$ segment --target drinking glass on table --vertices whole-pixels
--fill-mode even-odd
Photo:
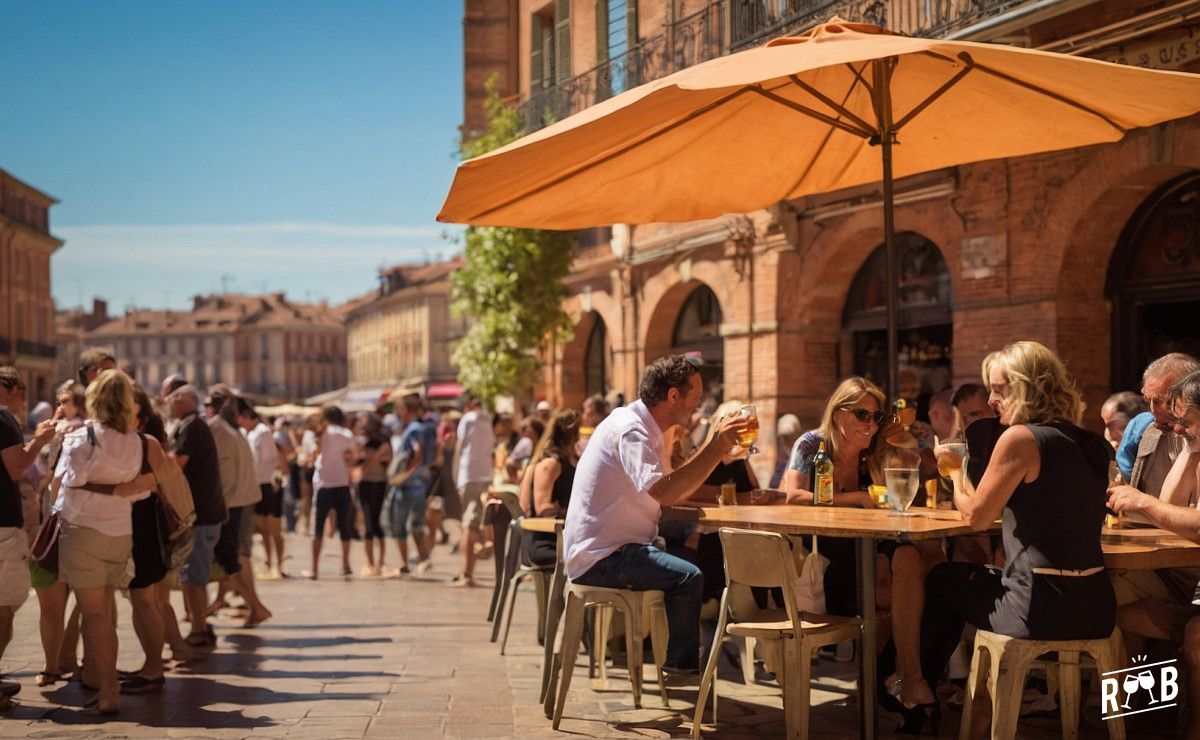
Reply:
[[[742,405],[738,412],[741,417],[748,419],[748,422],[742,430],[738,432],[738,439],[739,445],[746,449],[749,454],[760,452],[755,446],[757,439],[759,427],[756,406],[752,404]]]
[[[899,516],[916,516],[908,511],[912,504],[920,488],[919,454],[914,451],[905,449],[897,449],[884,456],[884,478],[887,491],[887,499],[892,510],[891,514]]]

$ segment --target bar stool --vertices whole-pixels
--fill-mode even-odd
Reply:
[[[568,582],[561,646],[556,661],[560,662],[561,678],[552,719],[552,728],[558,729],[569,688],[583,630],[584,608],[606,605],[623,613],[627,625],[626,636],[627,668],[632,688],[635,707],[641,708],[641,692],[643,636],[643,613],[647,608],[646,601],[663,603],[663,593],[659,591],[638,591],[588,586]],[[669,706],[662,666],[665,659],[665,649],[668,633],[665,608],[650,608],[652,641],[660,691],[664,706]],[[548,632],[545,639],[552,639]]]
[[[981,688],[989,693],[993,704],[991,737],[1005,740],[1015,738],[1025,677],[1037,657],[1053,652],[1057,653],[1059,698],[1062,737],[1077,738],[1080,696],[1080,654],[1089,654],[1094,660],[1097,671],[1102,674],[1119,669],[1118,658],[1123,652],[1121,632],[1116,627],[1110,637],[1090,640],[1031,640],[1014,638],[979,629],[976,633],[974,650],[965,694],[959,738],[965,740],[969,736],[974,696]],[[1125,740],[1125,730],[1122,717],[1105,720],[1112,740]]]
[[[500,641],[500,654],[504,656],[519,587],[525,579],[530,579],[534,583],[538,617],[537,633],[539,641],[545,639],[545,626],[547,594],[547,588],[554,566],[541,566],[520,564],[510,576],[502,594],[508,596],[507,613],[503,635]],[[520,550],[525,537],[524,531],[518,527],[513,529],[513,534],[510,538],[510,547],[518,561],[521,556]],[[504,613],[505,606],[502,601],[500,605],[501,612],[497,615],[496,624],[499,625],[499,616]]]
[[[503,513],[498,512],[494,520],[493,541],[493,550],[495,577],[487,618],[489,622],[493,622],[491,641],[496,642],[499,631],[499,610],[503,604],[503,587],[507,585],[509,575],[506,570],[512,557],[512,535],[519,519],[524,514],[519,503],[519,488],[512,484],[493,485],[489,490],[494,499],[493,506],[497,501]]]

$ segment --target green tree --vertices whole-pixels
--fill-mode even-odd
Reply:
[[[460,384],[489,404],[499,395],[520,395],[534,383],[549,346],[570,338],[571,323],[561,304],[566,292],[562,280],[570,271],[573,237],[572,233],[501,227],[468,227],[463,238],[465,266],[452,275],[453,312],[468,320],[468,331],[453,353]],[[478,156],[513,141],[522,135],[518,110],[499,99],[495,76],[488,80],[485,107],[487,131],[477,139],[462,144],[461,151],[464,159]]]

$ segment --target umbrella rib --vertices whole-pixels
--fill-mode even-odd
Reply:
[[[909,122],[939,98],[971,71],[974,67],[969,65],[964,67],[898,121],[894,123],[892,128],[893,132],[899,132],[903,126]]]
[[[850,111],[842,105],[837,103],[820,91],[802,80],[796,74],[789,75],[789,79],[796,85],[825,104],[832,110],[844,116],[860,127],[862,131],[873,132],[873,127],[861,118]]]
[[[970,66],[998,78],[1029,90],[1043,95],[1096,117],[1104,121],[1122,134],[1127,133],[1127,129],[1118,124],[1102,113],[1077,101],[1011,75],[1007,73],[976,62],[967,52],[962,52],[957,56]]]
[[[598,165],[624,154],[632,149],[661,136],[678,127],[729,102],[755,88],[743,87],[691,112],[685,116],[626,144],[596,159],[586,162],[543,184],[521,193],[471,217],[471,221],[483,218],[530,196],[538,194]]]
[[[870,138],[875,132],[871,130],[860,129],[836,118],[790,100],[759,87],[752,87],[751,91],[755,92],[772,101],[802,113],[834,127],[863,138]],[[844,110],[834,104],[830,103],[835,110]],[[854,117],[858,123],[857,117]]]

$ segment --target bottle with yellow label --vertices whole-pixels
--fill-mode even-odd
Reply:
[[[826,452],[826,442],[822,440],[812,462],[811,487],[814,505],[833,505],[833,480],[834,466],[832,461]]]

